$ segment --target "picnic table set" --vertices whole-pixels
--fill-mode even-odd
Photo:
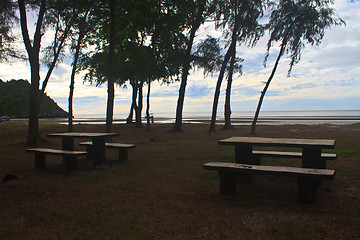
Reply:
[[[110,137],[118,136],[118,133],[103,133],[81,132],[66,132],[62,133],[51,133],[46,136],[51,137],[60,137],[62,140],[62,149],[38,148],[30,148],[25,151],[27,151],[35,154],[35,167],[40,169],[45,167],[45,155],[59,155],[63,157],[63,161],[65,165],[66,170],[73,171],[77,169],[77,157],[86,155],[89,158],[93,159],[94,166],[101,166],[105,164],[106,157],[105,150],[106,147],[117,148],[119,149],[119,160],[122,161],[126,160],[127,156],[127,150],[130,148],[135,147],[135,144],[107,143],[106,139]],[[88,142],[83,142],[78,145],[86,146],[87,151],[74,151],[74,138],[79,138],[92,139]]]
[[[232,195],[236,194],[237,183],[250,183],[254,174],[261,174],[283,176],[290,176],[297,177],[298,191],[298,201],[304,204],[315,203],[317,192],[321,185],[321,180],[333,180],[335,176],[335,170],[326,169],[326,160],[336,160],[337,155],[330,153],[322,153],[322,149],[333,149],[335,146],[335,140],[315,139],[272,138],[250,137],[232,137],[218,141],[220,145],[229,145],[235,147],[235,163],[215,162],[210,162],[203,165],[203,168],[207,170],[217,170],[220,178],[220,193],[226,195]],[[302,159],[302,167],[272,166],[261,165],[261,157],[268,157],[297,158]],[[271,147],[294,148],[300,148],[302,152],[257,151],[253,149],[255,147]]]
[[[271,138],[253,137],[232,137],[218,141],[219,145],[234,146],[235,150],[235,160],[233,163],[225,162],[208,162],[203,165],[203,169],[208,170],[217,170],[219,175],[219,189],[221,194],[226,195],[236,195],[237,183],[248,183],[252,181],[253,175],[258,174],[281,176],[296,177],[298,186],[298,199],[300,203],[308,204],[316,201],[317,190],[320,188],[322,180],[333,180],[335,176],[335,170],[326,169],[326,160],[336,160],[337,155],[333,153],[322,153],[322,149],[334,149],[336,140],[318,139]],[[77,156],[86,156],[93,160],[93,166],[103,166],[106,162],[105,148],[115,148],[119,150],[119,161],[123,161],[127,159],[128,153],[128,149],[135,147],[135,144],[112,143],[105,141],[111,137],[118,136],[118,133],[65,132],[63,133],[51,133],[46,136],[51,137],[57,137],[62,139],[62,149],[36,148],[29,148],[27,151],[35,154],[35,167],[40,169],[45,168],[45,157],[47,154],[52,155],[62,155],[66,170],[73,171],[77,169]],[[290,158],[297,158],[302,160],[301,167],[277,166],[272,166],[262,165],[261,160],[262,157]],[[302,150],[295,152],[291,151],[255,150],[256,146],[264,148],[270,147],[283,148],[299,148]],[[78,145],[86,147],[86,151],[75,151],[74,140],[79,138],[86,139],[90,139],[90,141],[82,142]]]

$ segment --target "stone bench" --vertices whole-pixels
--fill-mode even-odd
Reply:
[[[115,143],[110,143],[106,142],[105,144],[105,148],[114,148],[119,150],[119,161],[123,161],[127,160],[128,156],[128,149],[133,148],[137,145],[133,144],[129,144]],[[90,141],[86,141],[88,142],[82,142],[78,144],[81,146],[86,146],[88,154],[88,158],[91,158],[92,156],[92,142]]]
[[[73,171],[77,169],[77,157],[79,156],[83,156],[87,154],[87,152],[83,151],[73,151],[63,150],[44,148],[30,148],[25,150],[28,152],[36,154],[35,155],[35,168],[42,169],[46,167],[45,158],[46,154],[51,155],[65,156],[67,158],[64,158],[65,162],[66,170],[71,171]]]
[[[302,157],[302,152],[290,152],[272,151],[255,151],[254,149],[253,153],[255,156],[262,157],[277,157],[292,158],[296,158],[301,159]],[[321,153],[321,158],[325,160],[336,160],[337,156],[336,154],[328,153]]]
[[[203,165],[203,168],[207,170],[218,170],[220,181],[220,193],[226,195],[232,195],[236,194],[237,173],[260,174],[283,176],[297,177],[298,187],[298,197],[300,203],[307,204],[314,203],[316,199],[317,190],[320,186],[321,180],[326,179],[333,180],[335,176],[335,170],[323,169],[302,168],[292,167],[274,166],[254,165],[230,163],[218,162],[210,162]]]

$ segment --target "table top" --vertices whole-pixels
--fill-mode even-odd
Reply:
[[[239,146],[243,145],[262,146],[266,146],[289,147],[300,147],[298,148],[307,147],[312,147],[332,149],[335,147],[335,140],[321,139],[304,139],[282,138],[273,138],[251,137],[230,137],[230,138],[219,140],[219,145],[232,145]]]
[[[47,136],[52,137],[64,137],[81,138],[99,138],[116,136],[119,134],[117,133],[103,133],[85,132],[64,132],[62,133],[52,133],[47,135]]]

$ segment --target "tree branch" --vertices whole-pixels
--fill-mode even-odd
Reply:
[[[26,13],[24,0],[18,0],[18,3],[20,15],[20,22],[22,33],[23,38],[26,49],[29,55],[30,55],[32,51],[32,47],[28,31],[27,24],[27,18]]]

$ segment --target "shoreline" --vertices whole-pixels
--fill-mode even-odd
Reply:
[[[360,110],[316,110],[268,111],[261,111],[257,125],[314,125],[325,124],[346,125],[360,123]],[[193,124],[210,124],[211,118],[211,112],[184,112],[182,117],[184,124],[192,123]],[[105,124],[106,120],[105,114],[86,113],[88,114],[78,114],[74,116],[73,121],[74,125],[79,124]],[[233,126],[251,125],[253,120],[254,112],[250,111],[233,111],[231,115],[231,121]],[[151,114],[153,117],[154,123],[163,124],[175,124],[175,113],[171,112],[156,112]],[[126,121],[128,114],[124,112],[114,113],[113,120],[113,124],[126,124]],[[67,125],[68,121],[68,118],[39,118],[39,122],[53,122]],[[219,111],[217,114],[217,125],[223,125],[225,120],[223,111]],[[27,121],[27,118],[13,118],[12,121]],[[146,119],[143,114],[142,120],[144,125],[146,123]]]
[[[345,116],[341,117],[337,116],[325,117],[300,117],[296,116],[294,117],[263,117],[258,119],[257,125],[299,125],[297,124],[306,125],[320,125],[324,124],[343,125],[347,125],[356,124],[360,123],[360,116]],[[105,118],[73,118],[73,125],[80,124],[105,124]],[[210,124],[211,120],[202,117],[183,118],[183,124]],[[247,125],[252,125],[252,118],[244,117],[239,118],[232,118],[231,121],[232,125],[236,126]],[[46,123],[57,123],[66,125],[68,122],[68,118],[39,118],[39,122]],[[154,123],[161,124],[175,124],[175,118],[162,117],[154,117]],[[113,119],[113,124],[126,124],[126,119],[118,118]],[[16,122],[25,122],[29,120],[26,118],[15,118],[10,120]],[[220,125],[224,124],[224,118],[220,118],[216,120],[216,125]],[[146,126],[146,119],[143,117],[142,121]]]

